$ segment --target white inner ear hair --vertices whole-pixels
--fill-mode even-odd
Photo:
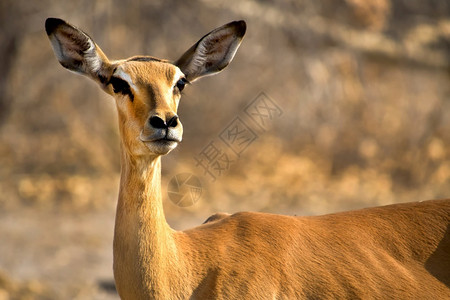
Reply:
[[[196,69],[199,68],[204,68],[207,58],[208,50],[204,44],[204,42],[200,43],[195,51],[194,57],[193,58],[193,62],[192,62]]]
[[[99,71],[102,65],[102,61],[98,55],[97,56],[95,43],[87,36],[83,34],[86,38],[87,39],[89,44],[89,48],[83,52],[87,67],[93,73]]]

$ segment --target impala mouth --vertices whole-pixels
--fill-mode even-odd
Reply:
[[[152,143],[156,143],[167,144],[174,143],[178,144],[180,141],[175,139],[165,138],[160,138],[162,139],[158,139],[151,141],[147,141],[148,144],[148,142]]]
[[[172,150],[176,148],[177,146],[181,141],[180,139],[168,137],[164,137],[162,138],[146,139],[141,141],[147,146],[147,147],[150,151],[156,154],[163,155],[167,154],[168,153]]]
[[[173,142],[180,143],[181,141],[181,139],[174,135],[170,134],[169,134],[162,137],[158,137],[144,138],[141,136],[141,141],[145,143],[156,143],[160,142],[164,143]]]
[[[149,132],[142,131],[140,135],[140,139],[152,153],[162,155],[164,155],[168,153],[172,150],[176,148],[178,144],[182,141],[182,130],[174,130],[160,129],[158,130],[153,130]]]

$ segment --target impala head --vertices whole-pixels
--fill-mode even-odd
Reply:
[[[206,35],[188,50],[175,63],[147,56],[138,56],[122,60],[110,61],[95,42],[84,32],[60,19],[50,18],[46,20],[45,27],[55,54],[62,66],[70,70],[87,76],[100,84],[101,88],[115,98],[119,116],[120,131],[123,147],[133,156],[139,156],[146,155],[157,156],[166,154],[176,147],[182,139],[182,124],[177,114],[177,110],[183,88],[188,84],[204,76],[215,74],[227,66],[233,58],[245,33],[246,25],[244,21],[232,22],[214,30]]]

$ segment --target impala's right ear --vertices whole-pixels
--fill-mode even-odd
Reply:
[[[112,71],[111,65],[107,57],[88,35],[79,29],[67,23],[63,20],[55,18],[48,18],[45,23],[45,28],[56,56],[62,66],[72,71],[88,76],[97,81],[103,82],[109,78]]]
[[[179,67],[190,83],[204,76],[216,74],[226,67],[232,60],[241,42],[246,31],[246,23],[243,21],[234,21],[218,28],[212,31],[203,37],[180,57],[174,64]]]

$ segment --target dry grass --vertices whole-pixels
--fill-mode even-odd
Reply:
[[[204,33],[213,27],[232,19],[245,18],[250,30],[236,59],[227,71],[212,79],[206,79],[186,92],[180,111],[186,130],[184,143],[176,153],[166,159],[165,172],[166,180],[181,171],[198,172],[193,159],[210,140],[216,138],[231,120],[260,92],[266,92],[285,112],[244,154],[207,192],[208,201],[198,206],[199,213],[215,209],[234,211],[244,209],[304,213],[319,213],[349,208],[448,195],[449,166],[448,137],[449,110],[448,39],[450,34],[447,4],[439,1],[440,9],[414,2],[394,1],[326,1],[314,4],[305,1],[270,4],[247,0],[231,7],[227,2],[203,0],[190,5],[179,3],[125,4],[108,1],[89,4],[92,14],[80,13],[68,3],[56,3],[46,12],[44,4],[29,8],[16,1],[10,5],[19,15],[8,27],[22,32],[16,43],[15,51],[9,54],[13,60],[5,81],[9,97],[1,98],[8,103],[0,130],[1,192],[0,205],[24,203],[47,207],[72,205],[79,208],[98,207],[102,201],[111,201],[119,169],[116,121],[113,103],[95,85],[60,68],[54,58],[41,27],[47,13],[66,18],[89,31],[111,57],[124,57],[139,53],[174,58]],[[263,199],[257,206],[251,198]],[[252,184],[241,183],[250,179]]]

